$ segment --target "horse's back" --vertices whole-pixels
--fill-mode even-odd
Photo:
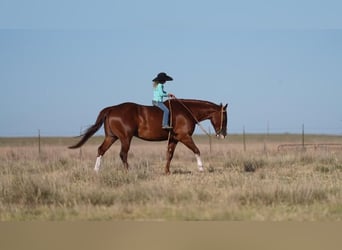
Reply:
[[[139,105],[135,103],[130,102],[126,102],[114,106],[110,106],[103,109],[101,112],[106,112],[107,114],[107,118],[112,125],[112,127],[117,127],[121,129],[126,126],[127,128],[131,128],[135,126],[136,121],[135,117],[137,116],[138,107]]]
[[[104,108],[101,112],[107,111],[107,117],[109,120],[111,131],[116,135],[126,135],[135,136],[142,139],[147,140],[154,141],[158,141],[167,139],[167,132],[161,128],[162,116],[162,111],[158,108],[154,106],[143,105],[132,102],[125,102],[117,105]]]

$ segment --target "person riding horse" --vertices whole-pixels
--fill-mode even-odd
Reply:
[[[175,97],[172,93],[167,93],[164,89],[164,85],[167,81],[171,81],[174,79],[165,73],[161,72],[152,80],[153,82],[153,98],[152,102],[153,106],[155,106],[159,108],[163,111],[162,128],[164,129],[171,130],[172,128],[173,127],[169,125],[169,110],[163,102],[163,98],[165,97],[169,97],[173,98]]]

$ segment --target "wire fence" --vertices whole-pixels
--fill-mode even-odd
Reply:
[[[15,131],[9,132],[0,131],[0,137],[36,137],[39,132],[42,137],[73,137],[78,136],[84,132],[91,124],[86,125],[82,125],[77,128],[70,130],[63,129],[59,128],[53,129],[48,129],[43,127],[22,131]],[[243,133],[250,134],[301,134],[303,124],[293,127],[272,127],[268,125],[263,128],[245,125],[231,127],[229,123],[227,133],[230,134],[238,134],[242,135]],[[342,135],[342,127],[315,127],[305,126],[305,134],[337,135]],[[209,121],[200,122],[207,131],[214,131]],[[199,126],[196,127],[194,134],[198,134],[200,135],[205,134]],[[101,129],[94,135],[104,135],[103,129]]]
[[[301,138],[295,143],[282,143],[280,142],[277,148],[278,151],[289,150],[303,150],[312,149],[314,150],[323,149],[327,150],[332,149],[342,149],[342,143],[338,143],[330,141],[316,143],[308,142],[306,140],[306,136],[314,134],[321,135],[333,135],[336,137],[342,136],[342,133],[336,128],[315,129],[311,128],[306,128],[304,124],[303,124],[297,128],[283,129],[272,129],[268,126],[264,129],[249,129],[245,126],[239,129],[234,128],[232,129],[228,128],[228,137],[234,135],[240,135],[243,151],[247,151],[248,149],[249,140],[252,135],[262,135],[258,137],[259,143],[262,143],[265,151],[267,150],[268,136],[275,134],[290,134],[297,135],[297,138]],[[38,153],[41,154],[42,148],[42,138],[53,137],[61,137],[72,138],[81,135],[89,126],[80,126],[78,133],[73,132],[67,133],[61,135],[57,135],[52,131],[41,129],[37,129],[35,135],[26,136],[25,133],[19,133],[13,136],[0,136],[0,138],[23,137],[31,137],[37,146]],[[207,133],[213,136],[214,131],[211,125],[207,124]],[[201,129],[197,128],[194,134],[201,135],[206,135]],[[210,136],[208,142],[211,152],[212,146],[212,141]],[[100,131],[94,135],[101,136],[103,135],[103,131]],[[325,130],[325,134],[321,132]],[[82,154],[81,149],[79,154]]]

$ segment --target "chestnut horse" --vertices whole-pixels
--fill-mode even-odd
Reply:
[[[218,105],[211,102],[200,100],[178,99],[172,99],[165,102],[170,111],[171,117],[170,121],[173,127],[172,131],[162,130],[162,112],[158,107],[141,105],[134,103],[124,103],[114,106],[105,108],[100,112],[94,125],[88,128],[79,142],[69,148],[76,148],[80,147],[92,136],[97,132],[104,123],[105,138],[103,142],[99,147],[94,170],[98,172],[101,162],[101,158],[114,142],[119,139],[121,143],[120,157],[126,169],[128,168],[127,156],[133,136],[149,141],[161,141],[168,140],[165,171],[166,175],[170,173],[170,163],[173,157],[175,148],[178,142],[182,143],[190,149],[195,155],[199,170],[203,171],[203,165],[200,156],[200,151],[193,141],[192,137],[196,124],[204,120],[209,119],[218,137],[224,138],[227,133],[227,105],[223,106],[222,104]]]

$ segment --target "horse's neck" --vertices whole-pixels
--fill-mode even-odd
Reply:
[[[186,104],[196,118],[197,119],[200,121],[202,121],[208,119],[211,113],[212,114],[215,110],[214,105],[211,103],[204,101],[195,101],[197,102],[192,101],[186,102],[185,100],[185,106]]]

